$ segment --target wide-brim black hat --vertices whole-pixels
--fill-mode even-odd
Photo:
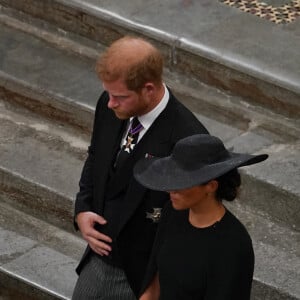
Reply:
[[[205,134],[199,134],[187,137],[177,142],[170,156],[161,158],[146,158],[139,161],[134,168],[134,175],[137,181],[147,188],[160,191],[170,191],[184,189],[203,184],[215,179],[236,168],[249,165],[256,164],[268,158],[268,154],[254,155],[243,153],[238,153],[232,152],[226,149],[223,143],[219,138]]]

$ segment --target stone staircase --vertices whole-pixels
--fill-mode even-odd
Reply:
[[[192,43],[188,38],[188,33],[179,35],[176,30],[158,22],[153,16],[142,12],[151,8],[151,3],[158,5],[165,22],[172,7],[168,0],[169,10],[164,10],[163,4],[153,0],[143,11],[144,1],[124,2],[116,4],[112,1],[86,1],[72,0],[68,1],[0,0],[0,300],[15,299],[70,299],[76,278],[74,270],[86,244],[72,228],[72,214],[74,197],[77,191],[79,178],[89,140],[94,108],[102,87],[94,71],[95,58],[111,41],[125,34],[141,35],[154,42],[164,53],[166,60],[165,80],[182,102],[191,109],[213,134],[222,138],[228,147],[234,147],[235,151],[266,152],[271,156],[266,162],[242,171],[244,186],[240,198],[228,206],[246,225],[252,237],[256,255],[256,261],[252,300],[300,300],[300,233],[299,140],[300,132],[300,86],[295,83],[299,72],[291,67],[285,76],[263,65],[260,70],[254,70],[258,63],[253,59],[251,66],[247,60],[231,59],[226,47],[212,48],[211,44]],[[214,7],[222,12],[222,16],[232,17],[232,11],[218,3]],[[300,48],[296,48],[286,50],[290,56]],[[184,28],[183,21],[178,19],[178,30]],[[290,40],[291,45],[297,46],[295,40]],[[248,23],[254,22],[249,15]]]

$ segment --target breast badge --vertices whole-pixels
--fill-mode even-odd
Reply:
[[[150,219],[154,222],[152,223],[158,223],[160,219],[161,215],[161,208],[153,208],[153,212],[152,213],[148,212],[146,212],[146,218]]]

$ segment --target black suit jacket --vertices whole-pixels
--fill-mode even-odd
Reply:
[[[168,200],[168,193],[149,190],[139,184],[133,177],[133,165],[147,154],[157,157],[161,157],[169,155],[178,140],[189,135],[200,133],[208,133],[205,128],[190,111],[179,102],[170,92],[170,98],[167,105],[135,147],[131,155],[114,176],[113,182],[109,182],[113,187],[110,191],[110,198],[122,191],[124,196],[119,208],[115,212],[115,216],[118,220],[113,228],[113,234],[114,238],[113,251],[116,250],[121,259],[123,268],[134,293],[138,295],[141,287],[157,227],[157,223],[146,217],[147,213],[152,213],[154,208],[162,208]],[[107,106],[108,100],[108,95],[105,91],[100,97],[96,108],[93,132],[87,159],[84,165],[79,185],[80,189],[75,202],[75,215],[81,212],[90,211],[103,215],[104,202],[107,197],[109,172],[119,148],[126,121],[119,120]],[[78,274],[84,265],[91,249],[88,247],[77,269]],[[115,220],[107,220],[113,225]]]

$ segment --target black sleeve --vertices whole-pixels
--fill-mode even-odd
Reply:
[[[205,300],[249,300],[250,298],[254,266],[254,256],[251,239],[247,239],[239,243],[235,242],[234,247],[229,247],[226,245],[217,251],[214,255],[213,262],[214,260],[213,267],[208,271],[207,280],[207,287]]]
[[[98,101],[95,112],[94,124],[93,129],[90,145],[88,149],[88,155],[84,164],[79,183],[79,191],[76,196],[74,217],[81,212],[87,211],[91,211],[91,207],[93,199],[93,173],[95,153],[95,141],[97,134],[97,123],[101,120],[101,116],[103,112],[103,106],[107,102],[105,101],[108,97],[106,92],[101,94],[101,95]],[[76,222],[74,223],[75,228],[78,229]]]

